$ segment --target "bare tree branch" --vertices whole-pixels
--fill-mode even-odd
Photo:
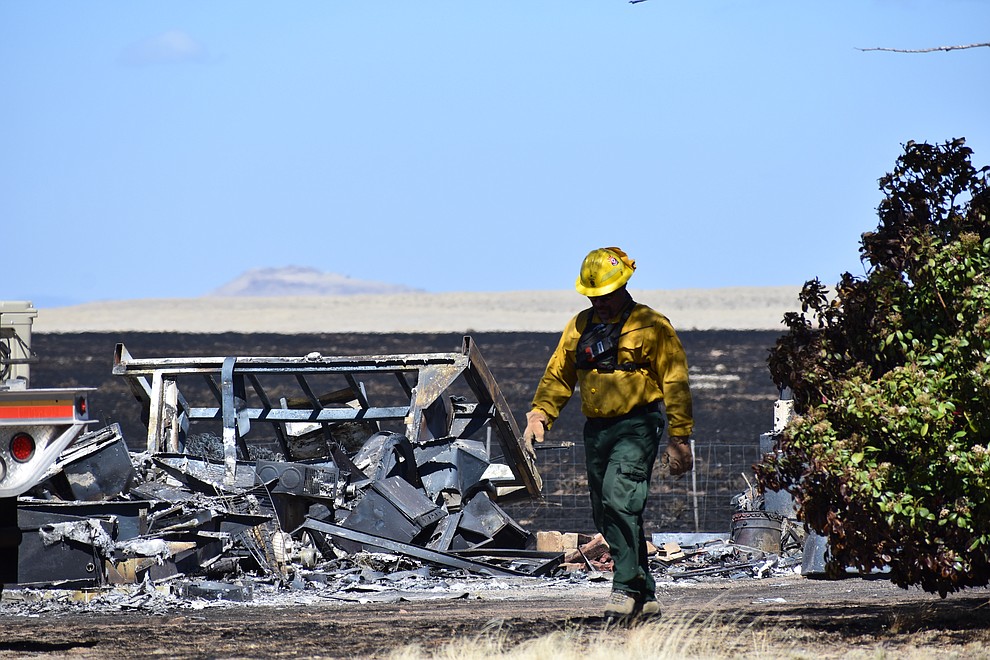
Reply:
[[[879,47],[871,48],[858,48],[856,49],[864,52],[871,51],[881,51],[905,53],[927,53],[941,51],[948,51],[966,49],[981,47],[990,47],[990,42],[979,43],[964,45],[941,46],[937,47],[922,49],[908,49],[886,48]]]

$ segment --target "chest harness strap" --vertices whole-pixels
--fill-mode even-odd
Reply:
[[[622,328],[636,304],[631,300],[629,305],[624,309],[618,321],[614,323],[592,323],[594,312],[593,308],[587,310],[587,321],[577,344],[576,359],[576,368],[580,370],[589,370],[594,369],[604,373],[616,371],[633,371],[647,367],[649,364],[631,363],[618,363],[618,346]]]

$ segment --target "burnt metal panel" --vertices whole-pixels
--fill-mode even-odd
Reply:
[[[218,489],[235,491],[253,488],[255,484],[255,467],[252,463],[236,461],[234,465],[234,479],[227,480],[230,468],[226,462],[222,463],[199,457],[183,454],[170,454],[162,453],[152,457],[153,462],[164,471],[194,490],[206,494],[215,495]]]
[[[210,601],[218,601],[247,602],[253,600],[253,587],[250,583],[246,584],[234,584],[226,582],[208,581],[193,581],[183,580],[176,583],[175,590],[182,596],[190,598],[198,598]]]
[[[450,551],[461,516],[461,512],[455,512],[442,519],[434,530],[434,534],[430,541],[426,546],[430,549],[445,552]]]
[[[802,563],[801,574],[807,577],[822,577],[828,575],[828,555],[829,549],[828,538],[812,531],[807,534],[803,548]]]
[[[332,536],[338,540],[343,539],[381,549],[406,555],[429,562],[493,576],[527,576],[525,572],[495,566],[459,557],[446,553],[396,541],[336,525],[310,519],[299,528]]]
[[[434,499],[443,491],[455,491],[461,495],[465,495],[482,481],[482,477],[490,464],[484,442],[460,439],[453,442],[448,442],[423,449],[417,447],[417,459],[420,477],[428,494]]]
[[[493,547],[506,548],[524,548],[530,534],[524,530],[493,501],[485,491],[476,494],[463,508],[459,531],[466,532],[491,539]]]
[[[368,478],[374,480],[380,480],[390,477],[399,476],[417,487],[421,482],[417,468],[414,448],[406,436],[400,434],[388,432],[379,432],[368,438],[352,459],[355,465],[364,466],[362,473]]]
[[[50,472],[55,472],[48,481],[54,491],[65,500],[82,501],[95,501],[111,499],[126,493],[135,477],[135,471],[118,423],[86,434],[64,451]]]
[[[341,523],[343,527],[406,543],[413,541],[422,531],[420,527],[403,515],[393,502],[383,495],[374,490],[368,490],[354,508]],[[351,554],[367,548],[361,543],[348,542],[346,538],[341,544],[342,549]]]
[[[79,587],[98,586],[103,583],[102,559],[94,546],[65,538],[48,545],[41,536],[41,528],[59,523],[85,523],[92,518],[64,514],[18,511],[18,523],[23,535],[18,551],[16,582],[20,584],[60,584]],[[96,520],[110,538],[114,533],[113,524],[108,521]]]
[[[455,360],[452,364],[432,364],[419,369],[418,380],[413,392],[409,413],[405,420],[407,428],[406,434],[411,440],[418,441],[429,439],[431,435],[426,412],[430,411],[437,435],[445,435],[450,426],[449,405],[442,402],[437,406],[437,402],[468,365],[460,355]]]
[[[394,503],[403,515],[423,530],[444,516],[445,512],[431,500],[421,490],[416,488],[403,479],[396,476],[372,483],[372,489],[380,493]]]
[[[18,505],[21,521],[33,522],[37,526],[44,523],[44,517],[52,514],[87,518],[112,519],[116,521],[115,541],[125,541],[141,536],[148,531],[148,515],[166,509],[169,504],[161,501],[127,500],[81,502],[61,502],[56,500],[46,501],[21,499]]]
[[[499,441],[509,460],[508,465],[531,497],[542,499],[542,481],[534,457],[527,452],[522,436],[510,411],[507,403],[477,346],[469,336],[464,336],[462,351],[469,359],[470,367],[465,373],[465,377],[478,399],[478,407],[492,406],[492,423]]]
[[[411,542],[446,515],[445,511],[432,502],[424,493],[399,477],[390,477],[383,480],[374,482],[347,517],[342,524],[346,528],[365,532],[403,542]],[[354,551],[345,546],[345,550]]]
[[[553,552],[519,549],[506,549],[488,548],[458,551],[450,553],[461,557],[494,560],[506,563],[518,570],[525,570],[530,576],[550,576],[563,562],[565,556],[563,552]]]

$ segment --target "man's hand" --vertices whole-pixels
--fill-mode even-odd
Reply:
[[[690,471],[693,465],[693,460],[689,437],[685,436],[670,436],[668,440],[667,446],[661,458],[661,465],[668,466],[670,476],[677,476]]]
[[[544,439],[549,420],[545,413],[537,408],[526,414],[527,424],[523,434],[523,440],[527,451],[531,457],[535,459],[535,451],[533,448],[533,442],[542,443]]]

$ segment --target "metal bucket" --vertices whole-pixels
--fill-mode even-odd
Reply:
[[[760,511],[746,511],[733,514],[730,540],[734,544],[758,549],[765,552],[779,553],[781,549],[782,517],[776,514]]]

